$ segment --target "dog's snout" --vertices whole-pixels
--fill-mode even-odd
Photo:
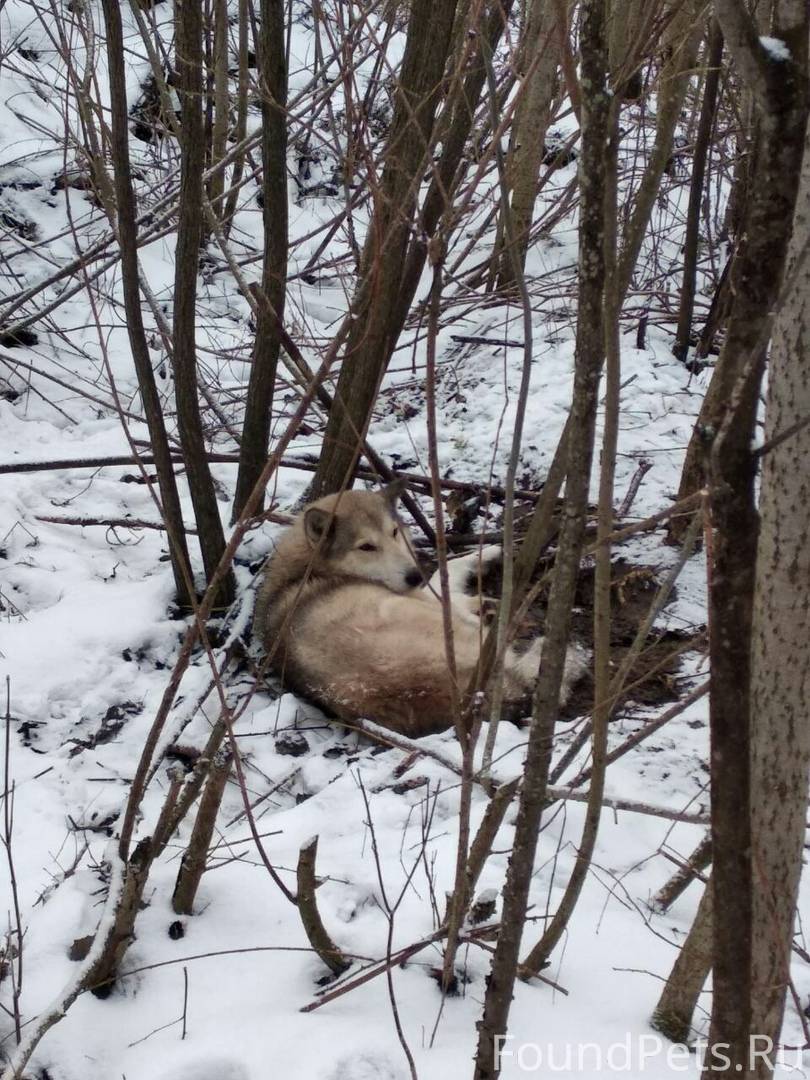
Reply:
[[[421,573],[416,569],[409,569],[406,573],[405,577],[406,585],[411,588],[415,588],[419,586],[424,582]]]

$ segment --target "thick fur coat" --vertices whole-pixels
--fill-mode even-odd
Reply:
[[[413,738],[446,729],[453,724],[451,675],[446,657],[442,609],[435,589],[426,586],[413,556],[410,538],[396,511],[401,486],[396,482],[379,492],[349,491],[321,499],[305,509],[284,534],[268,564],[257,595],[253,632],[262,644],[271,665],[291,687],[346,720],[365,718]],[[452,601],[453,646],[460,692],[470,684],[478,661],[485,629],[474,610],[478,599],[458,593]],[[523,655],[510,647],[505,660],[505,701],[518,702],[526,698],[538,673],[542,641],[538,638]],[[582,658],[572,649],[567,666],[564,695],[582,670]],[[475,571],[477,555],[464,569],[464,577]]]

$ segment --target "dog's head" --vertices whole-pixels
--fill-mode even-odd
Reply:
[[[396,480],[380,491],[348,491],[319,500],[306,509],[303,515],[303,526],[305,537],[313,552],[315,562],[321,571],[380,583],[397,592],[405,592],[422,584],[423,577],[416,564],[409,532],[397,515],[397,507],[404,485],[404,481]]]

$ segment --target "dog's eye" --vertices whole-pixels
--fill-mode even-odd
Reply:
[[[369,552],[374,552],[378,550],[376,545],[372,543],[363,543],[358,546],[358,550]]]

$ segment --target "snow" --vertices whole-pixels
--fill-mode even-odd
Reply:
[[[103,921],[114,836],[136,766],[188,625],[174,616],[164,533],[154,530],[52,524],[42,517],[158,519],[156,509],[134,466],[0,474],[0,677],[9,679],[14,824],[11,848],[25,931],[22,1018],[30,1025],[82,971],[67,949]],[[238,785],[230,783],[218,821],[213,854],[192,917],[180,919],[171,910],[171,892],[192,823],[187,819],[153,869],[119,987],[107,1001],[83,994],[37,1048],[32,1076],[56,1080],[263,1080],[270,1075],[307,1080],[401,1080],[410,1074],[396,1034],[385,975],[304,1014],[321,990],[324,967],[310,951],[297,913],[273,884],[255,850]],[[404,774],[425,782],[401,794],[393,790],[405,751],[376,747],[326,721],[316,708],[271,684],[254,694],[250,674],[236,670],[226,682],[250,797],[265,850],[291,889],[301,843],[318,836],[318,906],[337,945],[360,963],[385,957],[389,931],[395,950],[431,936],[454,872],[459,794],[457,776],[439,761],[425,755]],[[564,944],[546,973],[562,990],[540,983],[516,986],[503,1078],[548,1077],[582,1064],[584,1074],[698,1076],[695,1055],[668,1059],[669,1045],[652,1041],[649,1015],[696,908],[700,887],[693,884],[664,917],[647,905],[674,870],[663,851],[685,858],[703,837],[702,827],[606,809],[590,874]],[[85,290],[36,325],[38,345],[0,350],[0,381],[20,396],[0,402],[0,464],[129,454],[103,362],[105,352],[133,437],[146,439],[122,314],[120,276],[113,266],[92,284],[101,334]],[[83,246],[107,233],[106,221],[84,192],[50,190],[64,163],[65,73],[51,40],[52,18],[22,0],[9,0],[0,13],[5,58],[0,69],[0,206],[36,223],[43,245],[4,235],[3,297],[44,279],[77,255],[69,217]],[[462,480],[503,479],[523,350],[457,343],[451,335],[522,339],[522,312],[513,305],[486,306],[462,294],[438,337],[439,456],[444,474]],[[710,373],[692,377],[670,356],[670,332],[651,321],[645,349],[634,348],[635,323],[623,327],[622,416],[616,491],[622,497],[641,459],[653,461],[633,507],[634,518],[658,511],[676,491],[681,460]],[[534,354],[519,483],[542,481],[567,415],[573,374],[575,313],[568,301],[577,237],[570,218],[532,248],[526,272],[543,285],[533,317]],[[434,943],[391,972],[396,1007],[421,1080],[469,1076],[490,952],[467,944],[458,955],[464,975],[460,996],[443,1001],[430,969],[442,961]],[[704,698],[609,769],[608,796],[707,813],[707,704]],[[387,377],[369,439],[384,459],[427,472],[427,441],[422,378],[425,342],[407,331]],[[251,336],[249,306],[222,273],[201,286],[200,353],[224,400],[244,389]],[[583,824],[583,804],[557,803],[543,821],[524,943],[532,945],[563,893]],[[288,309],[304,351],[313,361],[346,310],[350,281],[337,274],[314,284],[294,280]],[[194,654],[161,744],[202,748],[220,709],[205,656]],[[659,624],[682,628],[705,623],[705,565],[698,554],[691,559]],[[140,249],[141,267],[158,299],[171,315],[174,238],[166,235]],[[332,218],[340,199],[298,197],[291,182],[291,231],[298,239]],[[312,23],[303,18],[292,27],[291,93],[311,93]],[[514,828],[511,808],[483,872],[476,895],[500,895]],[[503,781],[521,775],[526,734],[505,723],[497,735],[495,777]],[[280,529],[269,523],[246,534],[236,573],[243,590]],[[260,243],[260,211],[249,187],[233,235],[240,256]],[[140,196],[151,206],[164,195],[150,148],[133,142]],[[168,760],[161,763],[145,797],[136,840],[153,829],[167,789]],[[307,473],[283,467],[272,481],[272,500],[291,510],[306,489]],[[677,556],[654,535],[629,542],[621,554],[666,569]],[[130,102],[146,71],[132,19],[124,6]],[[274,735],[292,728],[304,734],[310,751],[297,759],[277,753]],[[213,468],[227,529],[236,467],[221,463]],[[457,741],[451,733],[422,740],[441,760],[459,762]],[[156,334],[152,351],[160,390],[171,410],[172,382]],[[571,164],[542,192],[540,211],[552,207],[576,170]],[[613,746],[649,715],[640,709],[624,713],[611,728]],[[320,234],[294,247],[290,267],[301,270],[322,241]],[[783,1039],[790,1045],[804,1040],[798,1018],[789,1006]],[[318,452],[317,434],[296,438],[290,457]],[[658,209],[676,221],[684,195],[673,190]],[[704,673],[701,656],[684,661],[684,686]],[[4,1053],[14,1053],[13,1024],[3,1014],[0,1031]],[[810,992],[808,969],[797,966],[794,978],[802,1001]],[[104,50],[95,57],[98,89],[107,99]],[[150,14],[169,35],[171,9],[159,5]],[[2,873],[0,911],[12,911],[8,876]],[[473,829],[488,803],[478,789],[473,796]],[[339,232],[326,256],[347,251],[346,235]],[[296,398],[282,388],[276,402],[289,412]],[[18,44],[39,52],[39,62],[19,58]],[[360,209],[353,220],[361,238],[368,210]],[[390,926],[384,903],[401,895]],[[488,253],[484,245],[464,260],[469,267]],[[181,486],[185,520],[193,520],[186,489]],[[394,35],[391,63],[401,56],[401,36]],[[674,258],[680,241],[671,235],[664,246]],[[575,731],[570,724],[561,731],[561,748]],[[215,449],[233,449],[218,431]],[[77,38],[74,62],[86,59]],[[793,1059],[776,1076],[792,1076]]]
[[[760,43],[767,52],[770,58],[777,61],[786,61],[791,59],[791,53],[784,40],[769,36],[759,36]]]

